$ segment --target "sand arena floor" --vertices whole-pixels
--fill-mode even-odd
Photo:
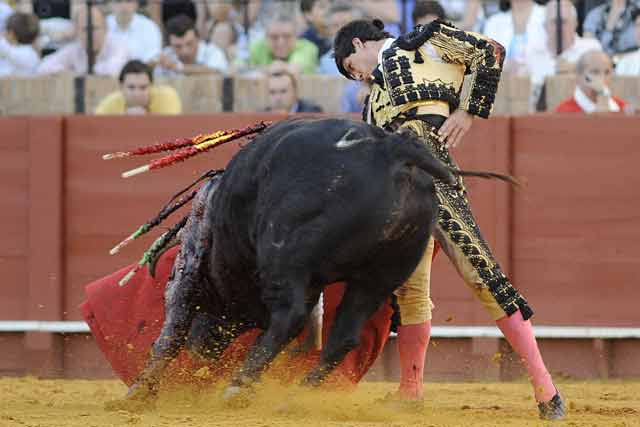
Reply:
[[[105,403],[123,396],[127,388],[120,382],[113,380],[41,380],[28,378],[0,378],[0,427],[24,426],[39,427],[171,426],[186,427],[215,426],[252,426],[269,427],[292,426],[347,426],[351,427],[374,426],[422,426],[429,427],[460,426],[640,426],[640,382],[563,382],[560,386],[568,402],[570,414],[566,421],[549,423],[538,420],[528,383],[437,383],[428,385],[428,398],[423,407],[403,410],[383,405],[376,401],[395,388],[395,384],[387,383],[363,382],[355,392],[347,393],[310,391],[283,387],[268,381],[257,392],[251,406],[245,409],[231,409],[224,406],[219,399],[221,388],[201,392],[178,390],[162,393],[155,410],[139,414],[122,411],[105,412]]]

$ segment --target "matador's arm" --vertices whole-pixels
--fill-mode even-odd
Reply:
[[[426,26],[419,27],[414,31],[401,37],[396,41],[399,48],[407,50],[416,50],[427,41],[435,48],[444,61],[461,64],[466,67],[466,74],[473,74],[470,93],[462,105],[463,109],[474,115],[484,118],[488,118],[493,106],[501,74],[505,51],[504,47],[497,42],[480,34],[460,30],[452,25],[439,20],[435,20]]]

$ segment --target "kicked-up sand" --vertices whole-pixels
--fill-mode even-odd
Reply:
[[[640,426],[640,381],[562,382],[558,385],[565,397],[569,411],[567,419],[561,422],[544,422],[539,420],[529,384],[523,383],[428,383],[425,405],[403,406],[382,401],[387,394],[395,390],[397,384],[385,382],[363,382],[353,392],[333,392],[285,387],[272,380],[265,380],[249,398],[250,405],[243,409],[227,407],[221,400],[222,385],[205,390],[183,389],[162,392],[154,409],[139,413],[104,409],[113,401],[123,397],[128,388],[117,380],[41,380],[31,377],[18,378],[0,378],[0,427],[97,427],[120,426],[155,427],[256,426],[263,427],[306,426],[310,427],[419,426],[430,427],[461,426],[613,426],[617,427]]]

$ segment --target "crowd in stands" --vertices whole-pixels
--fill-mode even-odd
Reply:
[[[640,0],[442,0],[302,0],[94,0],[90,15],[85,0],[0,0],[0,77],[42,76],[63,72],[87,75],[90,65],[93,74],[118,78],[121,90],[103,101],[96,111],[101,114],[132,114],[144,112],[173,114],[181,112],[180,101],[170,87],[154,84],[154,78],[175,78],[182,75],[261,76],[267,77],[271,111],[318,111],[319,107],[299,98],[297,76],[318,74],[339,77],[331,51],[332,39],[340,27],[354,18],[382,18],[391,34],[397,35],[419,24],[425,25],[435,19],[445,19],[466,30],[480,32],[500,42],[507,49],[503,72],[531,78],[531,111],[544,109],[545,78],[560,74],[573,74],[578,78],[574,97],[558,107],[560,111],[621,111],[630,109],[611,94],[609,81],[613,75],[640,76]],[[365,83],[349,82],[344,88],[341,105],[343,112],[360,112],[368,90]]]

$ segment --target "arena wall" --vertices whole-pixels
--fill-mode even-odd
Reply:
[[[511,172],[526,183],[518,192],[503,184],[469,179],[467,183],[474,209],[485,235],[506,270],[536,309],[536,325],[599,326],[640,326],[640,314],[636,306],[640,296],[640,288],[635,285],[639,235],[640,200],[635,196],[640,179],[634,170],[640,151],[634,136],[638,130],[637,118],[618,116],[589,117],[540,115],[479,120],[455,154],[463,168]],[[263,119],[274,120],[280,115],[222,114],[169,117],[120,117],[56,116],[0,118],[0,175],[3,181],[0,216],[0,271],[5,283],[0,289],[0,320],[81,320],[78,306],[84,298],[83,288],[87,283],[135,260],[150,240],[137,242],[116,257],[109,257],[108,250],[155,212],[171,195],[206,169],[223,167],[238,148],[238,144],[225,147],[182,165],[123,181],[119,173],[144,163],[143,159],[104,162],[100,154],[178,137],[247,125]],[[81,377],[103,377],[113,375],[88,334],[1,333],[0,374]],[[636,340],[594,340],[542,339],[541,348],[553,371],[580,378],[640,376],[640,342]],[[427,376],[435,379],[514,378],[522,373],[505,342],[494,338],[436,338],[428,356]],[[436,260],[433,274],[434,324],[451,326],[490,325],[490,320],[455,274],[443,255]],[[368,379],[397,379],[397,352],[392,340]]]

